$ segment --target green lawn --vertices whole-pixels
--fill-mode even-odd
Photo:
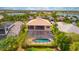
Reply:
[[[79,34],[73,33],[67,33],[67,36],[70,36],[73,42],[79,42]]]
[[[36,48],[32,47],[32,48],[25,49],[28,51],[54,51],[56,49],[50,48]]]

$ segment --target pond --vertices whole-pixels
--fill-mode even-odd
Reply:
[[[24,15],[26,13],[8,13],[8,15],[14,16],[15,15]]]

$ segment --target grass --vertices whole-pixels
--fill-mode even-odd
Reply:
[[[79,21],[76,23],[79,28]]]
[[[67,36],[71,37],[73,43],[74,42],[78,42],[79,40],[79,34],[73,33],[67,33]]]
[[[33,48],[29,48],[25,50],[32,51],[52,51],[56,49],[50,48],[37,48],[31,47]]]

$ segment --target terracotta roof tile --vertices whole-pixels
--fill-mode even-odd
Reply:
[[[43,25],[47,26],[51,26],[51,24],[47,19],[37,18],[35,19],[34,19],[28,22],[27,25],[36,25],[38,26],[41,25],[39,26]]]

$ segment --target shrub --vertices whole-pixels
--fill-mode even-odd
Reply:
[[[76,24],[79,28],[79,21],[77,21]]]
[[[7,38],[0,41],[0,50],[9,51],[13,50],[11,51],[13,51],[17,49],[18,48],[16,38],[14,37],[7,37]]]
[[[70,50],[73,51],[79,51],[79,42],[73,42],[70,47]]]

